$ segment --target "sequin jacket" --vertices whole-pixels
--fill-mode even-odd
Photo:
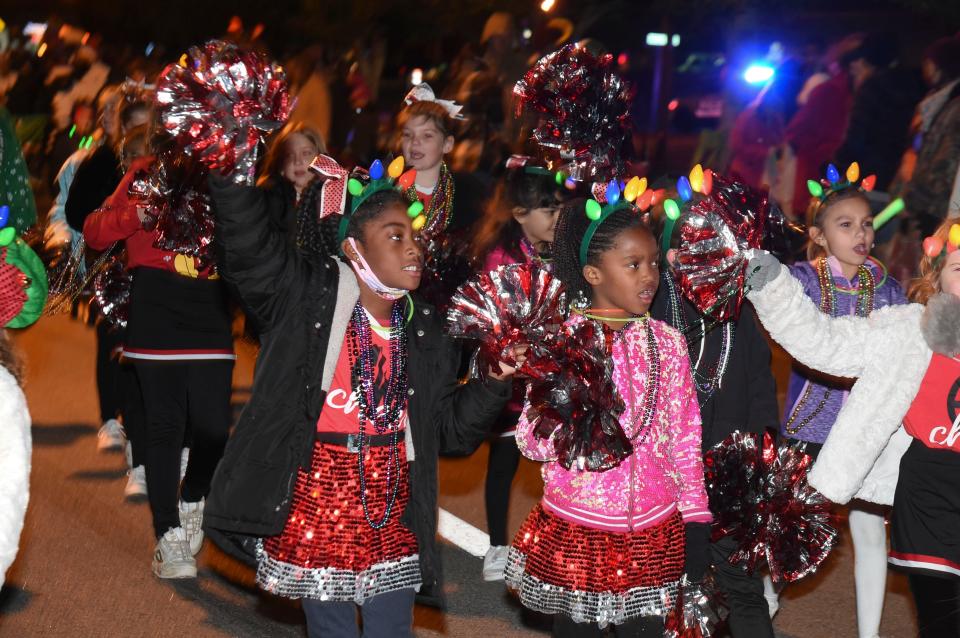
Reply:
[[[656,405],[648,437],[619,466],[604,472],[566,470],[557,461],[551,440],[537,439],[527,415],[529,403],[525,404],[517,430],[517,442],[524,455],[534,460],[546,462],[541,471],[544,482],[543,506],[559,516],[585,526],[612,531],[634,531],[657,524],[679,509],[686,523],[711,521],[704,484],[701,454],[701,421],[683,336],[663,322],[651,320],[661,359],[661,375]],[[620,420],[626,434],[632,439],[641,425],[635,424],[635,415],[642,405],[647,377],[646,360],[647,340],[643,324],[635,323],[623,329],[613,346],[614,381],[627,406]],[[568,322],[586,321],[581,316],[573,316]]]
[[[795,366],[790,377],[781,429],[783,435],[793,439],[819,444],[824,442],[849,394],[849,384],[837,379],[826,378],[822,375]],[[866,262],[876,281],[873,306],[875,310],[891,305],[905,304],[907,301],[899,283],[887,274],[879,263],[871,259]],[[837,317],[855,315],[857,303],[857,280],[851,282],[845,279],[835,258],[827,259],[838,291],[836,295]],[[821,292],[816,268],[805,260],[790,267],[790,272],[801,284],[808,297],[816,304],[821,304]],[[794,434],[787,431],[788,423],[791,430],[801,426]]]

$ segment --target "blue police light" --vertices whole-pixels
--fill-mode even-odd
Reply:
[[[747,67],[743,75],[744,80],[748,83],[754,85],[765,83],[772,79],[775,73],[775,69],[767,63],[753,63]]]

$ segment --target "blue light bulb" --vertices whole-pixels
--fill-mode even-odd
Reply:
[[[607,204],[612,205],[618,202],[621,194],[619,186],[615,180],[612,180],[607,187],[605,193]]]
[[[678,193],[683,202],[689,201],[693,195],[692,187],[689,180],[686,176],[683,176],[678,179],[677,188]]]
[[[839,172],[835,165],[830,164],[827,169],[827,178],[831,184],[835,184],[839,182],[840,178]]]
[[[370,177],[374,180],[378,180],[382,178],[384,174],[384,168],[382,162],[378,159],[372,163],[370,167],[369,172]]]

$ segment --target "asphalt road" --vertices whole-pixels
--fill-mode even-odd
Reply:
[[[199,558],[199,577],[194,581],[160,581],[149,571],[153,544],[147,504],[123,501],[124,456],[96,453],[97,409],[94,380],[94,342],[92,330],[64,316],[46,319],[15,337],[28,368],[25,389],[32,413],[34,446],[30,504],[19,555],[0,594],[0,636],[141,637],[305,636],[301,613],[295,604],[259,593],[253,586],[251,571],[222,554],[208,542]],[[449,608],[446,613],[418,607],[415,624],[419,636],[494,637],[547,636],[550,621],[526,614],[504,590],[502,583],[485,583],[480,579],[481,560],[448,543],[442,544]],[[854,638],[856,633],[852,548],[845,528],[843,541],[818,575],[785,590],[776,624],[778,635],[785,638],[815,637]],[[482,494],[486,447],[471,457],[441,462],[441,507],[481,529],[485,529]],[[895,574],[889,580],[882,636],[899,638],[916,635],[905,579]],[[513,488],[510,525],[514,531],[541,494],[538,467],[524,460]],[[249,394],[254,349],[241,343],[235,375],[235,400],[238,410]],[[778,356],[776,370],[782,379],[785,360]]]

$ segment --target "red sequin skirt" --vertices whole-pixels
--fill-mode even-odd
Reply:
[[[358,456],[341,446],[317,442],[314,448],[310,472],[300,471],[295,485],[290,515],[282,533],[262,540],[258,557],[257,583],[266,591],[286,597],[362,603],[376,595],[407,588],[419,588],[421,581],[416,537],[400,520],[409,500],[409,484],[405,446],[401,438],[398,453],[400,472],[400,485],[387,524],[380,529],[373,529],[366,519],[361,501]],[[364,451],[368,511],[372,520],[377,523],[382,519],[387,503],[387,470],[390,462],[391,446],[369,448]]]
[[[664,521],[652,527],[633,532],[618,533],[590,528],[570,522],[555,515],[538,504],[523,523],[510,548],[505,573],[506,585],[516,591],[525,607],[547,614],[561,613],[580,623],[620,624],[639,616],[666,615],[684,567],[685,536],[681,515],[677,512]]]

